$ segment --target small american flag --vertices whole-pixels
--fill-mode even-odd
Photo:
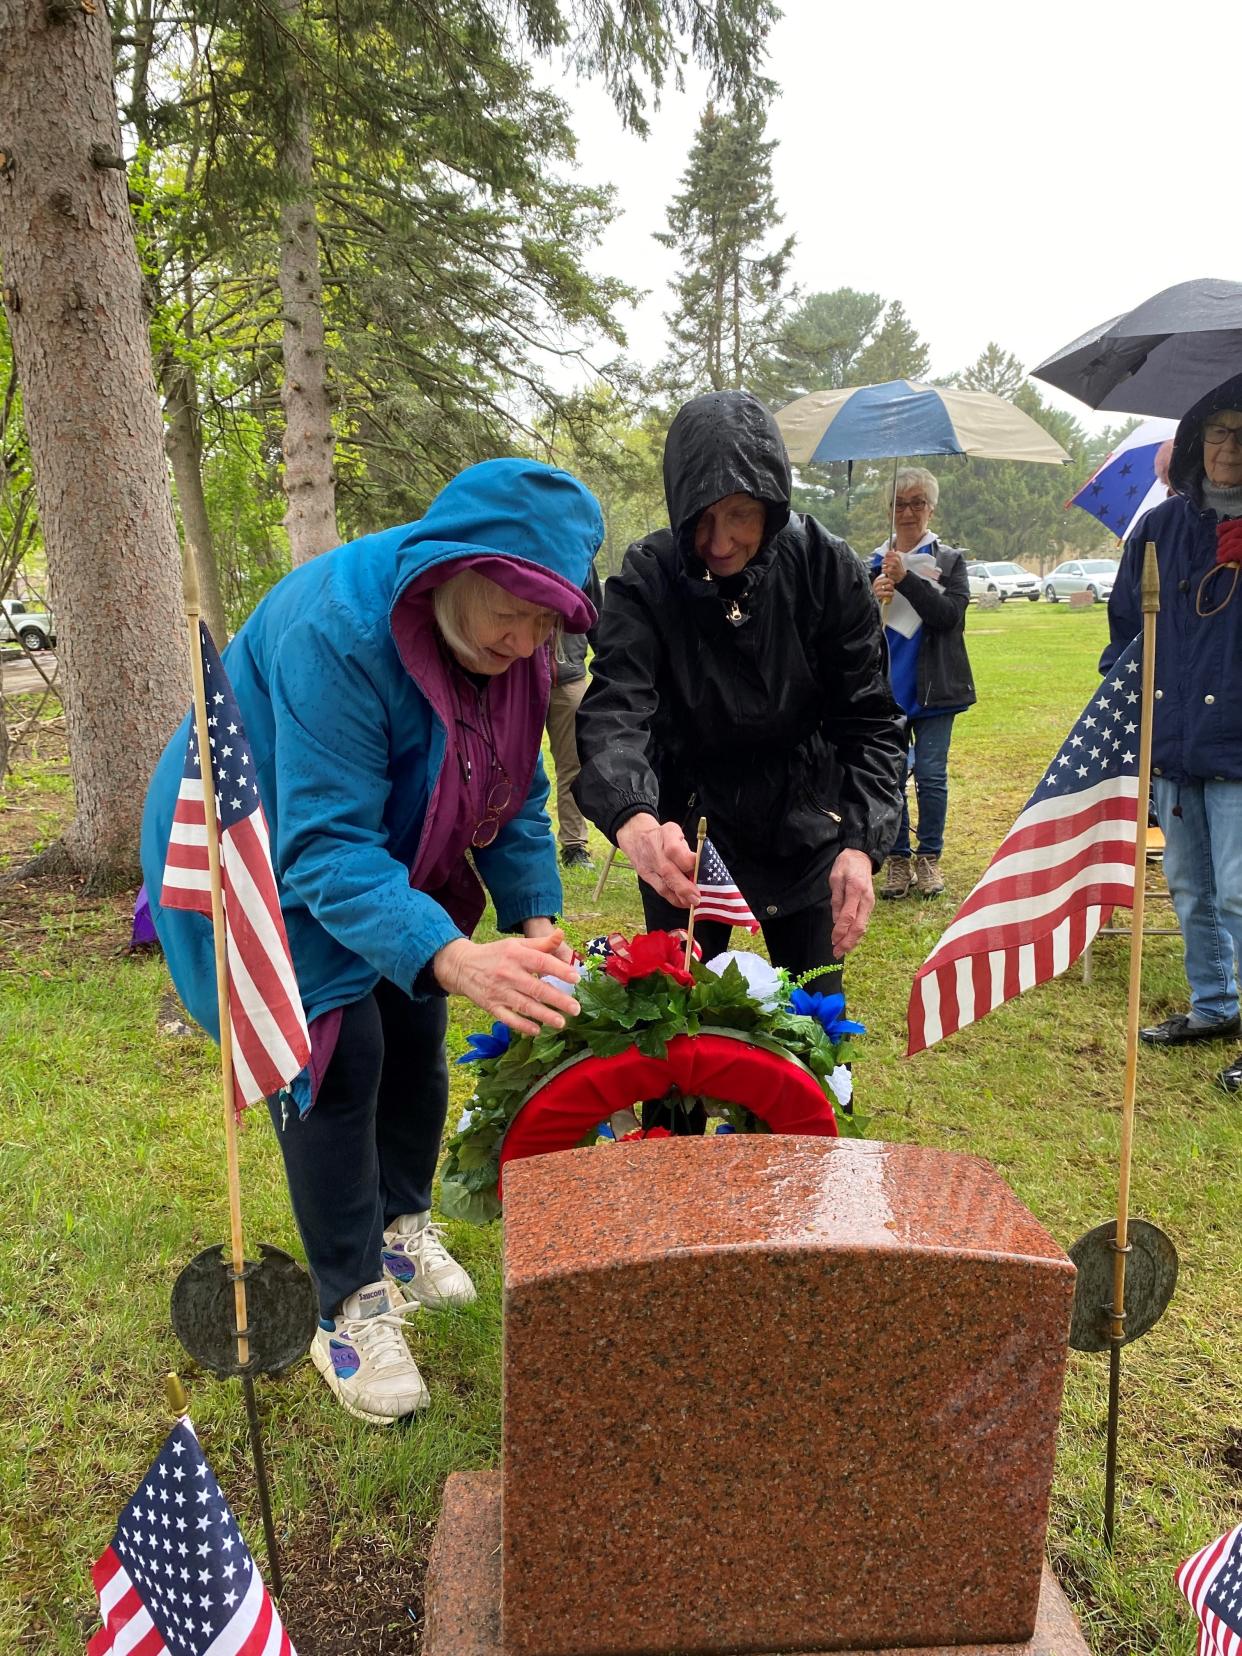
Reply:
[[[908,1009],[909,1055],[930,1046],[1030,988],[1063,972],[1084,950],[1116,905],[1131,905],[1136,834],[1141,666],[1139,638],[1128,646],[1085,709],[986,870],[915,977]]]
[[[235,697],[206,626],[199,622],[222,871],[234,1072],[234,1101],[239,1112],[250,1103],[278,1092],[302,1070],[309,1058],[310,1044],[272,867],[268,834],[253,761]],[[163,906],[211,915],[211,896],[200,758],[193,720],[166,861],[160,901]]]
[[[139,1488],[121,1514],[111,1541],[91,1570],[103,1624],[87,1645],[87,1656],[227,1656],[297,1656],[188,1420],[175,1425]]]
[[[1196,1553],[1181,1566],[1177,1574],[1177,1584],[1201,1623],[1198,1645],[1199,1656],[1238,1656],[1242,1649],[1242,1524]]]
[[[759,931],[760,926],[733,880],[721,856],[709,838],[705,838],[699,865],[698,884],[703,897],[695,912],[697,919],[721,921],[730,926],[741,926],[754,933]]]

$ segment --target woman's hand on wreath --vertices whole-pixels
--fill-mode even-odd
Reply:
[[[578,978],[577,968],[559,957],[564,934],[556,928],[540,938],[507,938],[493,943],[476,944],[466,939],[453,940],[434,955],[432,965],[437,982],[449,993],[460,994],[521,1035],[536,1036],[545,1025],[557,1030],[564,1027],[566,1017],[576,1015],[580,1007],[570,994],[541,979],[546,975],[574,985]]]
[[[643,881],[680,910],[693,908],[699,902],[699,891],[692,878],[695,867],[695,851],[690,847],[680,826],[672,822],[662,824],[652,815],[644,813],[630,818],[617,832],[617,844]]]
[[[557,960],[568,963],[575,962],[575,955],[571,946],[566,942],[553,921],[545,917],[533,917],[522,922],[522,932],[527,939],[545,938],[556,930],[561,937],[561,942],[552,951]]]

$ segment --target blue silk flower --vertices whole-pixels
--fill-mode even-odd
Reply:
[[[865,1026],[844,1017],[845,997],[839,992],[826,995],[809,993],[800,987],[792,989],[789,1008],[796,1014],[813,1018],[820,1024],[831,1041],[839,1042],[847,1036],[865,1033]]]
[[[472,1033],[467,1037],[468,1051],[455,1061],[459,1064],[478,1062],[497,1057],[504,1053],[510,1045],[511,1033],[508,1026],[498,1021],[493,1023],[490,1033]]]

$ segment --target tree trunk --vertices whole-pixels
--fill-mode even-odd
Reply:
[[[170,358],[163,366],[161,377],[165,392],[165,411],[167,422],[165,445],[171,462],[185,537],[194,549],[204,618],[218,649],[223,651],[228,635],[218,564],[202,481],[202,446],[198,415],[197,382],[191,368]]]
[[[0,97],[7,164],[0,180],[0,266],[31,451],[53,600],[57,614],[76,814],[59,848],[59,864],[85,877],[92,890],[115,889],[138,879],[138,826],[150,770],[187,703],[189,680],[176,534],[169,495],[160,408],[152,371],[112,77],[111,43],[106,8],[73,0],[0,0]]]
[[[281,210],[279,283],[282,298],[284,378],[282,396],[286,424],[283,445],[287,504],[286,523],[295,566],[339,544],[335,507],[334,442],[327,385],[318,236],[309,113],[296,66],[289,64],[292,92],[290,125],[277,162],[294,193]],[[299,12],[300,0],[280,0],[281,11],[289,17]]]

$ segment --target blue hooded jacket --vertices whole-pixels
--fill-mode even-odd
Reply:
[[[1145,514],[1127,540],[1109,604],[1110,641],[1100,659],[1100,671],[1105,672],[1142,628],[1141,575],[1146,542],[1156,543],[1160,585],[1160,608],[1156,622],[1156,692],[1152,756],[1153,774],[1172,780],[1242,780],[1242,581],[1229,602],[1215,614],[1199,614],[1217,607],[1229,590],[1233,572],[1223,569],[1208,581],[1199,602],[1200,586],[1217,561],[1217,514],[1203,505],[1203,423],[1209,414],[1226,409],[1242,409],[1242,375],[1227,381],[1193,407],[1178,424],[1169,481],[1180,492]]]
[[[348,543],[295,569],[269,591],[223,654],[254,759],[291,951],[307,1020],[365,997],[382,976],[408,991],[437,950],[463,934],[440,903],[410,885],[427,814],[446,754],[446,726],[405,664],[393,612],[458,560],[496,560],[494,580],[520,594],[531,591],[582,631],[595,619],[581,591],[604,531],[599,505],[586,488],[566,472],[522,460],[494,460],[468,468],[442,490],[421,520]],[[561,889],[545,803],[548,786],[537,751],[550,674],[541,650],[489,683],[532,726],[532,774],[523,804],[490,846],[473,854],[504,931],[526,919],[560,912]],[[212,927],[205,915],[160,907],[158,897],[189,732],[188,714],[156,766],[144,812],[141,855],[155,926],[179,993],[194,1018],[218,1039]]]

